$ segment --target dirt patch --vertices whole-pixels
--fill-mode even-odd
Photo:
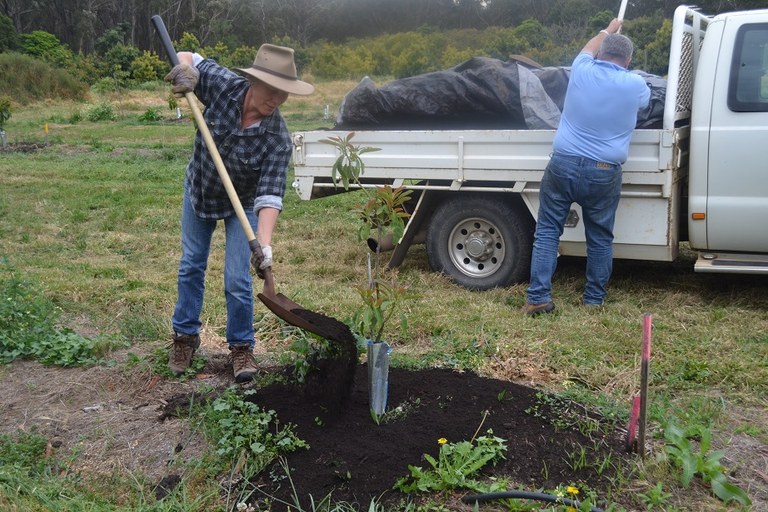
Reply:
[[[392,488],[397,479],[409,475],[408,464],[429,468],[422,454],[438,455],[440,437],[456,443],[491,430],[508,444],[507,458],[485,473],[511,479],[513,488],[531,490],[550,489],[562,484],[585,485],[635,511],[630,496],[608,496],[610,469],[600,474],[597,467],[609,454],[616,464],[630,456],[623,453],[623,434],[619,428],[607,435],[592,434],[589,439],[574,429],[556,428],[538,389],[501,379],[483,378],[473,373],[442,369],[411,370],[390,368],[388,409],[399,411],[391,420],[376,426],[369,413],[367,366],[354,362],[355,375],[343,408],[333,409],[306,388],[277,383],[262,388],[251,399],[262,407],[275,410],[281,423],[294,423],[297,434],[311,446],[287,457],[291,478],[305,510],[311,497],[316,502],[331,494],[334,500],[358,503],[364,511],[373,498],[396,504],[402,495]],[[68,470],[92,477],[117,473],[145,482],[148,490],[160,498],[188,476],[185,468],[198,462],[209,448],[198,428],[168,410],[188,410],[191,404],[234,384],[223,344],[207,341],[200,349],[207,362],[199,378],[185,382],[161,379],[147,369],[126,369],[126,365],[80,369],[63,369],[22,361],[0,368],[2,414],[0,418],[0,433],[35,430],[48,438],[62,460],[72,460]],[[766,474],[766,446],[747,436],[721,440],[734,480],[748,490],[756,511],[765,508],[768,483],[759,477]],[[287,510],[273,499],[293,502],[283,470],[277,466],[261,474],[250,502],[272,496],[271,510]],[[445,496],[451,510],[472,510],[460,502],[460,494]],[[267,371],[286,375],[286,368],[272,365],[262,353],[261,358]],[[585,447],[586,466],[580,464],[581,447]],[[121,364],[129,359],[126,352],[117,358]],[[257,388],[254,383],[242,388]]]
[[[16,143],[8,143],[4,146],[0,145],[0,154],[5,152],[12,153],[10,152],[23,153],[30,153],[38,151],[48,146],[48,145],[44,143],[22,142],[18,142]]]

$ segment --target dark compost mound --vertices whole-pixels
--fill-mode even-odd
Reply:
[[[358,503],[365,511],[373,498],[392,504],[404,497],[392,487],[398,479],[409,475],[408,464],[428,469],[430,465],[421,457],[425,452],[437,457],[440,437],[452,442],[469,440],[492,429],[493,435],[506,439],[508,450],[505,459],[486,473],[506,477],[528,490],[554,488],[558,485],[586,483],[593,489],[601,489],[610,470],[598,476],[593,467],[574,470],[569,454],[578,454],[581,446],[586,447],[590,463],[610,451],[621,452],[622,441],[618,435],[590,439],[572,429],[557,429],[547,421],[548,407],[539,400],[535,389],[500,380],[482,378],[473,373],[441,369],[415,370],[390,368],[388,411],[397,410],[391,420],[377,426],[370,416],[366,365],[357,365],[353,388],[344,408],[333,410],[311,400],[299,388],[284,384],[270,385],[249,398],[264,408],[275,410],[282,424],[293,423],[298,436],[309,444],[309,450],[300,450],[287,456],[291,480],[303,507],[310,507],[310,498],[316,503],[331,494],[333,500]],[[270,496],[270,510],[287,510],[276,499],[295,505],[288,479],[274,477],[285,474],[278,464],[261,474],[255,482],[259,489],[251,499],[263,500]]]

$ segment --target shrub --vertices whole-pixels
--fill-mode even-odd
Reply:
[[[107,102],[102,102],[102,103],[95,105],[88,110],[87,115],[87,119],[92,122],[109,121],[116,120],[117,116],[112,105]]]
[[[0,52],[11,51],[16,50],[18,45],[19,39],[12,21],[11,19],[0,12]]]
[[[257,53],[257,49],[251,46],[240,46],[231,53],[229,58],[231,66],[243,68],[251,66]]]
[[[167,73],[169,66],[163,61],[154,52],[144,51],[142,55],[133,60],[131,64],[130,69],[133,80],[140,83],[155,81],[162,77]]]
[[[2,131],[4,127],[5,122],[11,117],[11,104],[9,96],[2,96],[0,99],[0,131]]]
[[[190,33],[184,32],[180,40],[174,43],[175,48],[179,51],[199,52],[201,48],[200,43],[197,37]]]
[[[45,99],[65,99],[80,100],[84,99],[87,91],[85,84],[74,77],[69,72],[30,56],[12,52],[0,53],[0,91],[13,98],[16,103],[24,105],[33,101]]]
[[[51,64],[62,67],[66,67],[73,61],[74,55],[70,49],[61,43],[55,35],[40,30],[20,35],[22,52],[31,56],[37,57]]]
[[[162,120],[162,116],[159,108],[153,107],[149,107],[139,118],[139,122],[156,122]]]
[[[132,45],[117,44],[105,53],[103,57],[103,69],[108,73],[114,73],[115,70],[130,72],[131,67],[131,63],[141,55],[141,51],[136,47]]]

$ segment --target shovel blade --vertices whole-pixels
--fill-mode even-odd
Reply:
[[[282,294],[269,295],[264,293],[259,293],[257,296],[267,307],[271,311],[277,316],[286,322],[292,325],[313,333],[327,339],[334,339],[337,337],[336,333],[315,324],[311,322],[304,317],[300,316],[301,312],[309,312]],[[315,317],[320,314],[314,313]]]

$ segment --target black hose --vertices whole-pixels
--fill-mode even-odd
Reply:
[[[504,492],[496,492],[465,496],[461,499],[464,503],[469,504],[504,499],[527,499],[567,505],[579,509],[580,505],[579,501],[564,498],[549,494],[523,491],[506,491]],[[603,512],[603,510],[593,506],[590,510],[592,512]]]

